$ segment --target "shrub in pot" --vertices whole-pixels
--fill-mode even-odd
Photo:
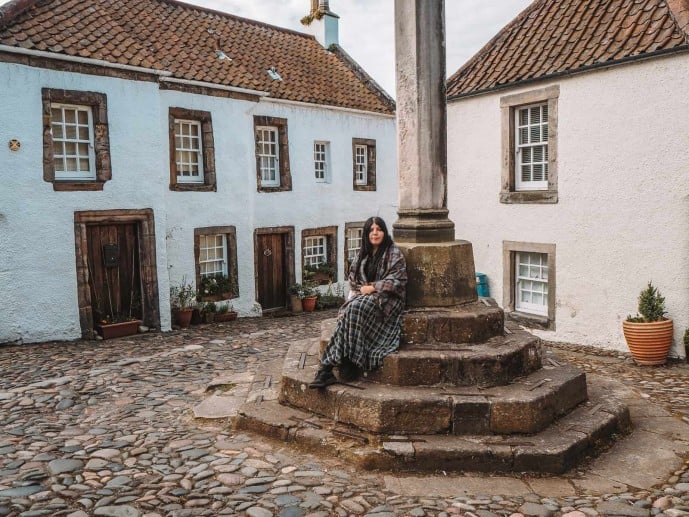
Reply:
[[[640,365],[661,365],[666,363],[669,350],[672,344],[673,334],[673,321],[665,316],[666,312],[665,299],[652,283],[648,282],[647,287],[639,294],[638,313],[634,318],[630,315],[623,323],[623,332],[634,361]]]
[[[191,283],[187,283],[186,278],[183,278],[181,284],[170,287],[170,302],[172,310],[173,321],[182,328],[188,327],[191,321],[195,304],[196,304],[197,292],[195,288]]]

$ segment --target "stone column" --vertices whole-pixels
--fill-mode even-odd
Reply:
[[[407,303],[409,307],[437,307],[456,305],[476,300],[474,263],[471,244],[465,241],[455,241],[454,223],[448,218],[447,201],[447,133],[444,0],[395,0],[396,51],[399,196],[398,220],[393,224],[393,237],[405,254],[408,263],[409,282]]]

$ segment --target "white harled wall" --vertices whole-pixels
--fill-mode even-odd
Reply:
[[[650,279],[665,296],[669,316],[674,320],[675,342],[672,354],[684,356],[682,336],[689,323],[689,95],[689,58],[687,54],[626,65],[452,102],[448,106],[448,204],[459,238],[473,242],[476,270],[487,274],[492,297],[501,305],[503,298],[503,240],[556,244],[556,330],[536,332],[545,339],[626,350],[621,324],[629,313],[636,314],[638,294]],[[500,204],[499,197],[501,182],[500,97],[556,84],[560,86],[558,126],[558,204]]]
[[[194,280],[193,228],[234,224],[237,234],[240,298],[232,301],[241,316],[258,315],[255,297],[253,246],[253,230],[262,226],[295,226],[297,279],[301,273],[300,231],[305,228],[338,225],[338,270],[341,277],[345,222],[362,220],[377,213],[393,223],[396,211],[397,189],[394,118],[319,108],[293,106],[263,101],[259,103],[161,90],[156,83],[60,72],[0,62],[0,280],[0,343],[75,339],[81,336],[78,314],[74,226],[74,211],[150,208],[154,210],[161,326],[164,331],[170,328],[168,288],[184,276]],[[51,184],[43,181],[42,100],[42,87],[105,93],[107,97],[113,179],[99,192],[54,192]],[[168,107],[179,107],[212,112],[218,190],[214,193],[170,192],[169,182]],[[293,187],[292,192],[257,193],[253,128],[253,114],[287,117]],[[373,193],[352,191],[351,138],[377,139],[377,191]],[[316,184],[312,169],[313,143],[315,139],[331,142],[332,183]],[[21,151],[11,153],[7,143],[13,138],[21,141]]]

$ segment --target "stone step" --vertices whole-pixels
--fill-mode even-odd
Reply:
[[[469,435],[461,436],[412,434],[373,434],[309,412],[282,405],[274,401],[256,400],[241,407],[233,424],[236,429],[255,432],[275,439],[282,440],[306,450],[344,458],[359,468],[401,472],[408,471],[443,471],[526,472],[559,474],[565,472],[586,456],[596,453],[612,442],[615,436],[630,431],[629,409],[611,396],[609,392],[589,383],[590,399],[544,430],[530,435]]]
[[[321,390],[308,389],[308,384],[314,377],[319,366],[312,347],[306,341],[292,344],[285,358],[279,401],[284,404],[309,411],[369,432],[396,434],[508,434],[537,432],[585,400],[587,395],[585,373],[568,365],[547,367],[521,378],[509,385],[486,388],[442,385],[413,387],[407,386],[402,387],[370,382],[365,378],[348,384],[335,384]]]

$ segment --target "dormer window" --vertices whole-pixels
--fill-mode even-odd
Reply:
[[[274,80],[280,81],[284,81],[283,80],[281,76],[277,71],[275,67],[271,67],[271,68],[267,70],[268,75]]]

